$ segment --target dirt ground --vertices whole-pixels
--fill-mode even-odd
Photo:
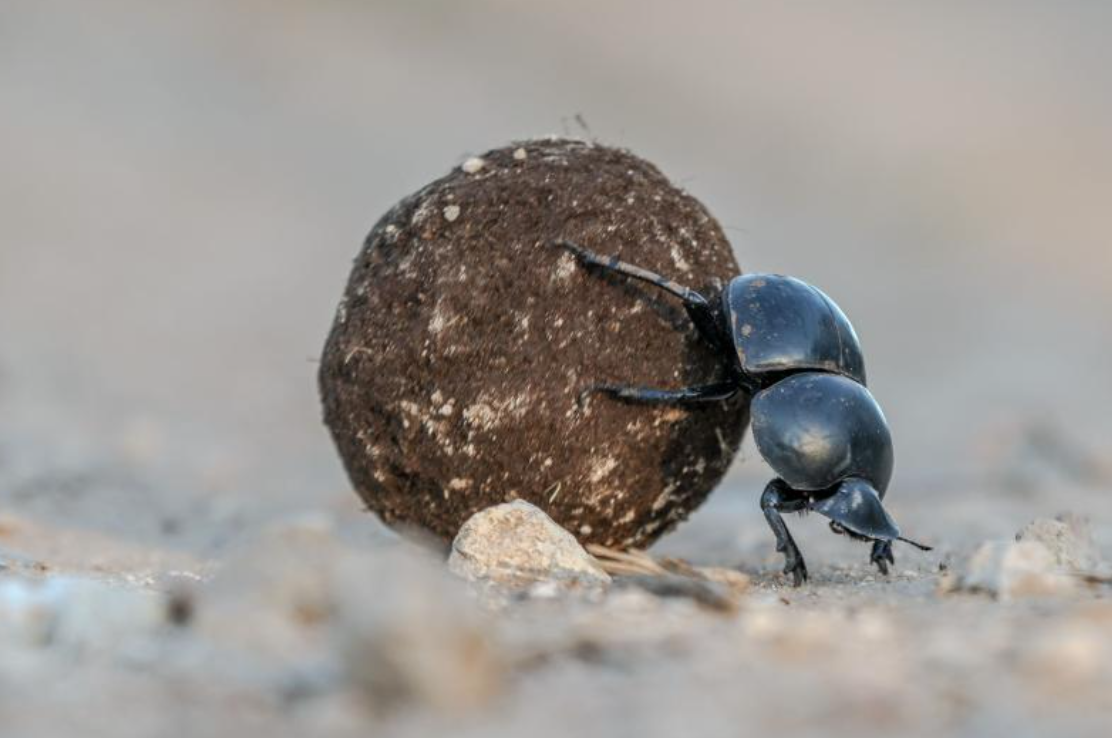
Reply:
[[[1112,720],[1112,604],[1105,584],[1034,598],[938,593],[939,579],[985,540],[1011,539],[1026,522],[1068,511],[1087,517],[1103,558],[1112,560],[1112,323],[1112,213],[1108,9],[1094,4],[938,6],[626,3],[560,5],[199,2],[175,9],[124,0],[85,5],[15,1],[0,13],[0,735],[358,734],[621,735],[1108,735]],[[320,422],[315,363],[360,240],[382,211],[468,156],[517,138],[547,133],[587,135],[634,149],[703,201],[725,225],[743,269],[793,273],[824,287],[852,317],[868,356],[870,384],[891,422],[898,460],[889,507],[909,535],[937,546],[930,554],[900,546],[892,578],[875,576],[862,545],[832,536],[818,516],[790,521],[813,575],[805,588],[787,588],[756,500],[769,474],[749,442],[710,502],[651,552],[746,571],[754,583],[731,614],[619,584],[603,596],[525,597],[492,612],[361,510]]]

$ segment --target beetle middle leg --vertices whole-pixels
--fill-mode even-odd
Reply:
[[[683,303],[685,310],[701,336],[715,348],[721,350],[729,349],[732,342],[728,340],[714,310],[704,296],[698,292],[653,272],[610,256],[604,256],[568,240],[557,240],[552,244],[568,251],[576,257],[582,264],[619,274],[651,284],[679,298]]]
[[[766,487],[761,497],[760,504],[766,519],[776,538],[776,550],[784,554],[785,558],[784,573],[792,575],[794,586],[800,586],[808,577],[807,569],[801,553],[780,513],[787,512],[799,512],[807,509],[808,503],[806,496],[793,490],[781,479],[777,478],[771,481]]]
[[[649,405],[675,405],[684,406],[728,400],[739,392],[741,388],[737,382],[724,382],[674,389],[662,389],[621,385],[595,385],[583,391],[579,397],[580,405],[589,394],[596,393],[605,394],[615,399]]]

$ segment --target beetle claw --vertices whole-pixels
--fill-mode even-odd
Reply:
[[[805,565],[801,561],[797,566],[791,567],[785,570],[785,574],[791,574],[793,581],[791,586],[799,587],[808,580],[808,573]]]
[[[808,580],[808,571],[801,554],[796,550],[794,551],[789,551],[786,556],[787,560],[783,572],[786,575],[791,575],[793,580],[793,586],[798,587]]]
[[[882,575],[888,576],[889,572],[888,564],[895,564],[891,541],[885,540],[878,540],[874,542],[870,557],[870,561],[877,566]]]

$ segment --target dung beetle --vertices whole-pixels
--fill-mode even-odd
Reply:
[[[782,513],[815,511],[829,518],[833,532],[872,543],[870,559],[885,576],[894,558],[891,545],[898,539],[926,551],[931,548],[905,538],[882,504],[892,475],[894,458],[891,434],[879,405],[867,389],[863,355],[858,339],[847,317],[830,298],[814,286],[793,277],[771,274],[745,274],[732,279],[714,302],[695,291],[645,269],[594,252],[566,239],[552,244],[571,253],[581,265],[647,282],[680,299],[699,336],[721,356],[727,378],[716,383],[675,389],[665,389],[602,384],[586,388],[579,399],[596,392],[625,402],[683,406],[728,400],[742,391],[751,398],[752,432],[760,454],[777,475],[765,488],[759,503],[786,561],[784,570],[798,587],[809,577],[805,562],[783,519]]]

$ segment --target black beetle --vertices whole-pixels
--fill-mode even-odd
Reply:
[[[753,435],[760,454],[778,475],[766,487],[759,502],[786,561],[784,570],[798,587],[808,576],[806,564],[780,513],[815,511],[829,518],[832,531],[872,543],[870,559],[884,575],[893,561],[892,542],[900,539],[926,551],[930,548],[902,537],[899,528],[881,505],[893,471],[892,438],[881,409],[866,387],[864,362],[858,338],[843,311],[819,289],[793,277],[768,274],[746,274],[729,281],[716,305],[695,291],[642,268],[597,253],[564,239],[552,243],[574,255],[581,264],[648,282],[681,299],[701,338],[722,355],[727,379],[711,384],[675,389],[664,389],[596,384],[580,394],[601,393],[620,400],[639,403],[685,405],[726,400],[743,391],[750,396]]]

